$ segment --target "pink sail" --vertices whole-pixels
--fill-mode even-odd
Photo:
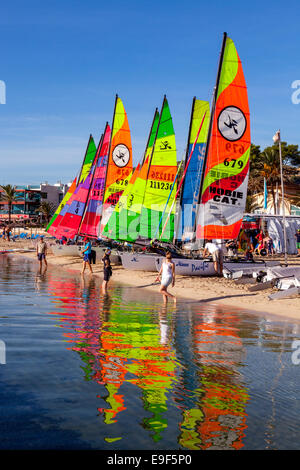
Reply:
[[[68,238],[73,239],[78,233],[87,201],[94,172],[96,163],[100,154],[101,144],[103,140],[103,135],[99,142],[98,148],[94,157],[93,163],[86,178],[80,183],[79,183],[71,197],[68,202],[68,207],[65,206],[66,210],[64,212],[59,224],[55,230],[54,236],[60,239],[63,235]]]
[[[92,238],[97,238],[98,228],[101,220],[103,204],[103,199],[107,166],[109,145],[111,133],[111,129],[107,122],[103,139],[95,169],[93,180],[91,184],[91,188],[86,206],[86,210],[82,219],[82,223],[80,227],[79,234],[88,236]]]
[[[54,236],[58,237],[60,235],[57,235],[58,228],[64,216],[67,212],[70,202],[70,200],[76,188],[77,182],[77,178],[75,178],[72,183],[68,191],[66,196],[66,200],[65,204],[61,206],[61,210],[55,218],[51,225],[49,223],[48,228],[48,233]]]

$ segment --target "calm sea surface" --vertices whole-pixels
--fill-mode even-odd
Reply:
[[[210,449],[300,449],[300,366],[292,363],[292,342],[300,338],[300,322],[283,322],[240,310],[180,300],[175,308],[171,303],[164,309],[160,295],[114,283],[107,298],[100,293],[100,280],[87,276],[83,282],[80,277],[52,267],[43,275],[37,274],[37,265],[29,260],[0,255],[0,337],[2,348],[0,370],[0,449],[100,449],[104,450],[177,449],[193,450]]]

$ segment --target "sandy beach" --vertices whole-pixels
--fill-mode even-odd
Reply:
[[[211,277],[207,278],[203,277],[188,277],[177,275],[174,288],[169,288],[170,292],[177,296],[178,300],[183,299],[202,303],[207,302],[212,302],[220,304],[249,310],[257,312],[273,314],[282,319],[287,318],[300,319],[300,301],[299,297],[270,301],[267,296],[275,290],[271,288],[257,292],[250,292],[247,285],[236,284],[235,281],[223,278]],[[145,289],[149,291],[158,292],[159,283],[155,283],[156,273],[136,271],[130,271],[130,273],[121,266],[113,266],[113,275],[109,285],[112,286],[115,282],[127,285],[134,286],[138,289]],[[81,259],[77,257],[54,257],[49,248],[47,257],[50,270],[52,266],[58,266],[67,270],[80,274],[82,263]],[[37,242],[33,240],[27,240],[12,242],[0,240],[0,250],[21,249],[25,249],[34,250]],[[101,282],[103,275],[103,265],[98,259],[96,264],[92,265],[94,276],[99,277],[99,282]],[[15,252],[14,255],[27,257],[36,260],[36,256],[34,251],[30,252]],[[290,265],[296,265],[300,266],[300,259],[295,256],[289,256],[288,261]],[[283,257],[277,256],[272,258],[283,262]],[[90,276],[87,269],[85,276]]]

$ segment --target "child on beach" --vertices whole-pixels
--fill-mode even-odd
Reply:
[[[86,244],[82,253],[84,257],[83,260],[83,264],[81,274],[83,275],[86,268],[86,264],[88,264],[91,275],[93,273],[90,261],[90,255],[92,248],[92,246],[90,241],[87,237],[86,240],[85,238]]]
[[[173,261],[172,260],[172,256],[170,252],[167,252],[165,261],[163,262],[159,273],[155,281],[159,281],[161,275],[161,284],[159,292],[163,295],[165,305],[167,303],[168,297],[174,298],[173,299],[175,304],[176,302],[176,297],[171,294],[167,291],[167,287],[172,283],[172,287],[174,287],[175,283],[175,265]]]
[[[102,284],[102,292],[106,294],[107,292],[107,285],[109,280],[112,275],[112,270],[109,258],[105,258],[104,261],[104,266],[103,270],[104,278]]]

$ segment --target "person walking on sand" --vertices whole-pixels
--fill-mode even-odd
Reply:
[[[223,252],[221,248],[215,243],[211,242],[207,242],[205,245],[203,253],[203,257],[205,257],[209,255],[212,255],[214,266],[215,272],[220,276],[224,275],[223,274]]]
[[[90,261],[90,256],[92,248],[91,242],[90,242],[89,238],[85,238],[86,244],[82,252],[83,256],[84,256],[83,261],[82,269],[81,274],[83,275],[86,268],[86,264],[88,264],[91,275],[93,273]]]
[[[43,236],[42,235],[39,239],[39,240],[36,247],[36,252],[37,256],[40,266],[40,272],[42,269],[42,263],[44,259],[44,262],[47,269],[47,262],[46,258],[47,252],[47,245],[45,241]]]
[[[172,260],[172,256],[170,252],[167,252],[166,256],[165,261],[163,261],[161,268],[158,275],[155,281],[159,281],[161,275],[161,284],[159,292],[163,295],[164,301],[164,303],[167,303],[168,297],[174,298],[173,299],[175,304],[176,300],[176,297],[168,292],[167,290],[168,286],[172,283],[172,287],[174,287],[175,283],[175,265],[173,261]]]
[[[102,284],[102,291],[105,295],[107,292],[107,288],[108,282],[110,278],[112,275],[112,270],[109,258],[105,258],[104,261],[104,266],[103,270],[104,278]]]

